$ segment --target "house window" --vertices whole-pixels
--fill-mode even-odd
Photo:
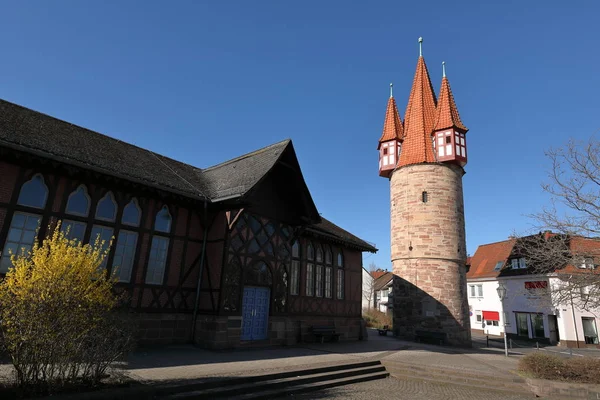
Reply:
[[[522,257],[523,258],[519,258],[511,259],[511,265],[512,269],[525,269],[526,267],[526,259]]]
[[[599,343],[598,339],[596,323],[595,322],[595,318],[587,317],[582,317],[582,322],[584,334],[585,344],[597,344]]]
[[[63,220],[61,226],[61,231],[65,236],[69,240],[75,240],[80,243],[83,241],[85,234],[87,224],[82,222],[75,221],[69,220]]]
[[[66,213],[74,215],[84,216],[88,216],[90,204],[90,199],[85,186],[81,185],[73,192],[69,196],[66,208]]]
[[[292,247],[292,259],[290,275],[290,295],[299,295],[299,287],[300,279],[299,281],[300,269],[300,252],[299,245],[298,241],[295,241]]]
[[[157,214],[155,220],[154,230],[160,232],[169,233],[171,229],[171,225],[172,219],[167,206],[165,205]]]
[[[90,243],[94,245],[97,243],[101,248],[102,253],[105,253],[109,247],[111,243],[113,233],[113,229],[108,227],[98,225],[94,225],[91,232]],[[107,260],[108,256],[106,256],[103,261],[99,268],[105,269],[107,264]]]
[[[483,297],[483,285],[481,284],[477,284],[479,285],[469,285],[469,291],[470,297],[479,297],[479,298]]]
[[[533,331],[533,337],[538,338],[543,338],[545,337],[544,326],[543,318],[543,314],[531,314],[531,320]]]
[[[48,189],[41,174],[36,174],[28,181],[22,185],[17,202],[20,205],[42,209],[45,207],[48,195]]]
[[[490,320],[486,320],[486,325],[489,326],[499,326],[499,321],[495,320],[491,321]]]
[[[325,261],[326,265],[325,270],[325,298],[332,298],[333,276],[333,267],[332,269],[333,258],[331,250],[327,247],[325,251]]]
[[[314,296],[314,249],[311,243],[308,243],[307,248],[307,255],[306,278],[306,296]]]
[[[139,226],[141,217],[141,210],[136,199],[134,198],[124,208],[121,222],[126,225],[135,226]]]
[[[344,299],[345,289],[344,275],[343,262],[343,257],[341,251],[340,251],[337,256],[337,299]]]
[[[476,321],[478,322],[482,322],[483,320],[481,311],[475,311],[476,317]]]
[[[583,258],[578,266],[578,268],[585,269],[594,269],[594,262],[592,258],[585,257],[587,258]]]
[[[152,241],[146,276],[146,283],[153,284],[162,284],[164,279],[169,242],[168,238],[162,236],[154,235]],[[167,206],[165,204],[155,217],[154,230],[158,232],[169,233],[172,225],[172,220]]]
[[[133,267],[136,246],[137,244],[137,232],[122,230],[119,233],[112,265],[113,273],[118,277],[120,282],[129,282],[131,278],[131,274]]]
[[[30,251],[34,243],[41,220],[41,216],[37,215],[17,212],[13,216],[0,262],[0,272],[5,273],[12,267],[11,255],[18,255],[22,252],[26,253]]]
[[[498,271],[501,270],[502,267],[504,263],[503,261],[498,261],[494,268],[494,271]]]
[[[384,297],[388,297],[388,289],[386,289],[388,288],[384,289],[380,292],[382,293],[381,296]]]
[[[521,269],[525,269],[526,267],[526,262],[525,258],[519,258],[519,268]]]
[[[323,253],[321,247],[317,245],[316,256],[316,276],[315,293],[316,297],[323,297],[323,282],[324,268],[322,264],[323,262]]]
[[[516,314],[517,330],[517,335],[525,337],[529,337],[528,315],[527,313],[515,313]]]
[[[98,203],[98,205],[96,209],[96,213],[95,217],[96,219],[114,222],[116,218],[117,206],[113,194],[109,191]]]

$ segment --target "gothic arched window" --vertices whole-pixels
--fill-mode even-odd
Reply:
[[[169,233],[171,229],[171,225],[172,219],[167,206],[165,205],[157,214],[155,220],[154,230],[160,232]]]
[[[44,209],[48,195],[48,189],[44,182],[43,176],[40,174],[36,174],[28,181],[23,184],[17,202],[20,205]]]
[[[66,212],[70,214],[82,216],[88,216],[90,204],[90,199],[85,186],[81,184],[75,191],[70,194],[68,200],[66,208]]]
[[[310,241],[307,245],[307,249],[306,254],[307,254],[306,275],[306,291],[305,289],[306,296],[313,296],[315,287],[314,264],[314,249]]]
[[[117,205],[112,192],[107,192],[105,196],[99,201],[96,210],[96,219],[104,220],[109,221],[115,221],[116,217],[117,209]]]
[[[132,198],[130,202],[126,205],[123,211],[122,220],[121,220],[123,224],[134,226],[139,226],[141,217],[141,210],[136,199]]]

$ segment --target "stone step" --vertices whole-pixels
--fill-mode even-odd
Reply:
[[[353,365],[345,365],[334,367],[297,371],[287,373],[273,374],[255,377],[259,380],[247,380],[242,383],[235,383],[230,381],[218,382],[213,383],[210,388],[200,387],[196,390],[187,390],[174,394],[160,397],[166,399],[174,400],[183,399],[194,399],[231,398],[235,396],[253,396],[263,392],[273,395],[273,393],[296,393],[296,389],[307,391],[312,387],[320,387],[328,382],[336,382],[340,385],[346,380],[360,379],[365,376],[368,381],[375,376],[388,375],[384,366],[380,365],[359,366]],[[348,368],[353,366],[356,368]]]

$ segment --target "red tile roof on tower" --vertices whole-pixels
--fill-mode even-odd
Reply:
[[[461,121],[453,96],[448,79],[448,78],[444,76],[442,82],[437,105],[434,130],[440,130],[454,127],[466,131],[468,130]]]
[[[397,140],[402,140],[404,135],[403,126],[401,120],[394,97],[391,95],[388,101],[382,136],[379,140],[378,146],[378,150],[383,142],[396,139]]]
[[[405,135],[398,166],[403,166],[420,163],[436,161],[434,156],[431,136],[435,120],[436,106],[436,100],[435,95],[424,59],[421,55],[418,60],[417,67],[405,115],[404,128]]]

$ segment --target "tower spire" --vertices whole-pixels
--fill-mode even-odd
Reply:
[[[405,115],[404,128],[404,142],[399,161],[398,166],[402,166],[426,162],[435,162],[435,160],[431,138],[435,118],[436,106],[436,98],[424,58],[421,55],[418,59],[416,70]],[[419,38],[420,54],[422,54],[421,46],[422,38]]]
[[[466,132],[468,130],[461,121],[453,95],[450,86],[448,78],[446,77],[445,62],[442,63],[443,71],[443,75],[442,82],[439,94],[439,98],[437,106],[434,126],[434,130],[438,130],[450,128],[458,128]]]
[[[388,101],[387,106],[382,136],[379,140],[378,149],[381,147],[382,143],[387,141],[394,140],[401,141],[404,135],[404,131],[402,123],[393,94],[392,89],[394,85],[390,83],[390,97]]]

